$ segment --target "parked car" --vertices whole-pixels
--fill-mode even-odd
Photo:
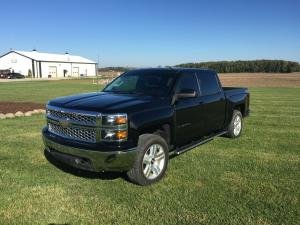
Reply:
[[[19,73],[13,73],[15,72],[6,74],[6,79],[24,79],[25,77],[25,76]]]
[[[1,79],[5,79],[6,78],[6,74],[2,73],[0,73],[0,77]]]
[[[126,72],[114,80],[104,88],[102,92],[81,94],[53,99],[47,103],[47,126],[42,130],[43,138],[46,149],[52,156],[65,163],[80,169],[95,171],[126,171],[130,180],[138,185],[149,185],[161,179],[165,174],[170,156],[180,154],[212,140],[216,137],[225,135],[231,138],[238,138],[241,134],[243,127],[243,118],[249,115],[249,93],[247,88],[222,87],[216,72],[211,70],[175,68],[161,68],[157,69],[142,69]]]
[[[5,79],[7,76],[8,73],[9,75],[10,71],[11,70],[0,70],[0,77],[1,79]]]

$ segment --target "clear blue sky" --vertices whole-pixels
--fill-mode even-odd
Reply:
[[[100,60],[100,66],[144,66],[173,65],[186,62],[247,59],[282,59],[300,61],[300,0],[294,0],[204,0],[186,0],[182,1],[172,0],[103,0],[56,0],[42,1],[2,0],[0,14],[0,53],[6,53],[10,48],[18,50],[31,50],[35,47],[38,51],[45,52],[63,53],[67,50],[72,54],[80,55],[96,61],[99,54]]]

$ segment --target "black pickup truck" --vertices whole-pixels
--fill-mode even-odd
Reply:
[[[89,93],[58,98],[48,102],[46,113],[47,124],[42,133],[46,151],[54,157],[63,162],[77,168],[93,171],[126,171],[130,180],[136,184],[149,185],[159,180],[164,176],[170,156],[177,155],[209,141],[218,136],[226,136],[234,139],[241,135],[243,124],[243,118],[249,114],[249,94],[247,88],[222,88],[217,73],[211,70],[176,68],[158,68],[156,69],[140,69],[127,72],[118,77],[105,87],[102,92]]]

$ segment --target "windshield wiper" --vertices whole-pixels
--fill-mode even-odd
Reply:
[[[130,94],[135,94],[142,95],[146,93],[139,91],[138,91],[131,91],[127,93]]]
[[[131,94],[144,95],[145,93],[141,91],[125,91],[111,90],[105,90],[102,92],[106,92],[118,94]]]

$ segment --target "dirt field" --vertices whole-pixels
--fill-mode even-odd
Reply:
[[[300,72],[296,72],[298,73],[288,73],[286,74],[282,73],[278,74],[274,73],[235,73],[219,74],[219,76],[221,80],[223,86],[233,86],[256,87],[300,87]]]
[[[36,109],[44,109],[46,105],[42,104],[27,102],[0,102],[0,113],[15,113],[18,111],[26,112],[29,111]]]

